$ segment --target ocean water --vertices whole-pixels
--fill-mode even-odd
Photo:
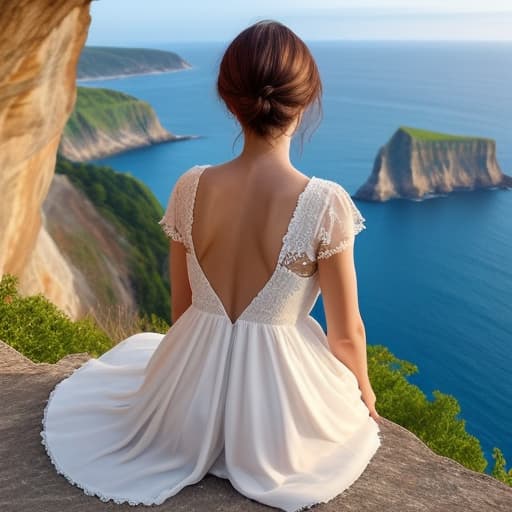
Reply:
[[[493,463],[491,455],[493,446],[501,447],[510,465],[512,456],[512,190],[488,190],[475,192],[463,192],[422,201],[393,200],[385,203],[356,202],[366,220],[366,229],[358,235],[355,250],[360,308],[365,323],[368,344],[384,344],[399,357],[414,362],[420,371],[409,379],[430,396],[435,388],[458,398],[468,431],[480,439],[491,470]],[[450,133],[490,137],[496,139],[498,160],[504,173],[512,174],[512,43],[452,42],[319,42],[309,44],[318,62],[324,85],[324,114],[322,123],[300,153],[298,142],[292,145],[292,161],[303,173],[336,180],[353,194],[370,174],[377,151],[401,124]],[[129,152],[99,161],[138,177],[150,187],[164,206],[177,177],[194,164],[218,163],[233,158],[242,148],[238,128],[216,96],[214,88],[218,65],[225,45],[217,43],[160,45],[177,52],[195,67],[181,72],[90,82],[82,85],[107,87],[127,92],[151,103],[166,128],[178,134],[201,135],[198,139],[165,144]],[[325,326],[321,297],[312,313]]]

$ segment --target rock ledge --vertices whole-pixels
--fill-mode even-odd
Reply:
[[[55,472],[40,440],[42,414],[49,394],[55,385],[91,357],[86,353],[68,355],[55,364],[34,363],[0,340],[0,433],[2,440],[0,448],[0,509],[4,512],[53,512],[57,511],[76,512],[148,510],[145,506],[136,507],[103,502],[97,498],[88,496]],[[486,474],[471,471],[451,459],[435,454],[416,436],[394,422],[384,419],[381,425],[382,445],[361,477],[348,489],[329,502],[309,509],[325,512],[378,512],[382,511],[413,512],[510,512],[512,508],[512,489]],[[227,512],[276,510],[258,503],[239,494],[228,481],[208,474],[201,482],[186,488],[156,508],[163,511],[182,512],[222,511]]]

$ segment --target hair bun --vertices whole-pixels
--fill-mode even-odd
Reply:
[[[274,91],[275,90],[273,86],[269,85],[265,85],[260,91],[259,96],[264,100],[268,98]]]
[[[321,114],[321,102],[322,86],[316,62],[306,44],[291,30],[283,24],[270,20],[265,20],[256,23],[244,30],[230,43],[221,60],[217,82],[217,92],[229,110],[236,118],[244,130],[269,139],[284,134],[293,124],[296,132],[299,124],[294,121],[302,122],[302,113],[311,105],[318,106]]]

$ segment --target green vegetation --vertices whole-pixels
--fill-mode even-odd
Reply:
[[[87,352],[93,357],[98,357],[114,346],[116,342],[126,338],[133,334],[144,331],[166,333],[170,326],[155,314],[123,318],[125,326],[119,324],[119,316],[112,316],[106,330],[100,327],[91,315],[75,322],[41,294],[25,297],[20,295],[17,288],[19,278],[5,273],[0,282],[0,339],[14,348],[34,362],[54,363],[69,354]]]
[[[476,471],[483,471],[487,464],[478,439],[465,431],[465,420],[456,418],[460,411],[460,406],[453,396],[434,391],[434,400],[430,401],[418,386],[409,383],[406,377],[418,371],[418,367],[407,361],[398,359],[383,345],[368,345],[368,369],[372,386],[378,399],[376,406],[381,415],[403,426],[418,436],[436,453],[449,457]]]
[[[506,468],[506,462],[502,452],[499,448],[495,447],[493,450],[493,459],[495,460],[495,464],[491,474],[497,479],[512,487],[512,468],[507,471]]]
[[[17,289],[17,278],[6,273],[0,282],[0,339],[13,347],[34,362],[45,362],[54,363],[68,354],[83,352],[87,352],[96,358],[113,346],[111,339],[95,325],[91,318],[87,318],[74,322],[41,294],[27,297],[20,296]]]
[[[179,56],[173,52],[151,49],[86,46],[82,51],[79,62],[77,77],[79,79],[94,78],[130,74],[140,74],[158,71],[166,71],[180,69],[190,66]]]
[[[407,361],[399,359],[383,345],[368,345],[368,370],[373,389],[377,397],[376,407],[380,415],[404,427],[415,434],[436,453],[454,459],[466,467],[475,471],[483,472],[487,465],[479,440],[465,430],[465,420],[458,417],[461,410],[458,401],[451,395],[445,394],[437,390],[433,391],[434,401],[429,400],[419,387],[410,383],[406,377],[418,372],[417,366]],[[505,468],[506,462],[500,449],[495,447],[493,451],[495,462],[491,475],[512,487],[512,469],[507,472]]]
[[[145,184],[128,174],[119,173],[108,167],[89,164],[77,164],[59,157],[57,161],[56,172],[67,175],[73,184],[83,191],[99,212],[117,228],[120,235],[125,237],[131,247],[129,257],[129,262],[137,304],[141,312],[150,316],[152,313],[170,323],[170,305],[168,268],[169,246],[168,240],[158,223],[163,215],[163,208]]]
[[[82,87],[77,87],[77,98],[74,110],[65,126],[63,137],[70,138],[82,138],[93,133],[98,130],[113,134],[130,127],[143,131],[147,126],[148,120],[157,117],[149,104],[130,95],[109,89]]]
[[[455,135],[438,132],[435,132],[416,128],[405,126],[400,126],[399,129],[407,133],[412,137],[418,140],[435,142],[436,141],[452,141],[450,140],[469,141],[479,140],[488,141],[493,141],[493,139],[473,136]]]

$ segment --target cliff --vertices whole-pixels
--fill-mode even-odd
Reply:
[[[69,269],[71,276],[70,281],[55,278],[55,282],[68,284],[61,288],[60,296],[48,293],[44,296],[54,295],[53,303],[65,305],[65,311],[73,318],[79,318],[92,309],[99,315],[109,306],[121,304],[129,310],[136,311],[137,307],[129,262],[131,246],[116,227],[101,215],[85,194],[72,184],[66,175],[55,174],[48,195],[43,205],[43,223],[50,238],[65,262],[65,268]],[[52,270],[57,276],[61,268],[56,268]],[[25,282],[25,290],[31,289]],[[38,290],[37,283],[32,288]]]
[[[22,277],[27,273],[25,283],[39,283],[39,289],[53,300],[52,291],[63,297],[70,293],[71,271],[65,267],[65,262],[42,225],[41,206],[47,194],[54,172],[56,154],[63,128],[73,108],[76,90],[76,68],[80,53],[85,41],[90,22],[89,5],[91,0],[63,0],[56,2],[49,0],[3,0],[0,21],[0,170],[0,189],[2,193],[0,204],[0,274],[11,273]]]
[[[87,495],[56,473],[41,443],[40,433],[44,407],[50,392],[56,384],[89,359],[89,355],[85,353],[66,356],[56,364],[34,363],[0,340],[0,429],[3,441],[0,445],[0,507],[3,512],[27,512],[35,509],[39,512],[66,510],[90,512],[112,510],[113,505]],[[417,437],[399,425],[384,418],[381,425],[382,445],[360,478],[348,489],[329,502],[310,509],[328,512],[378,512],[387,510],[405,512],[509,512],[512,504],[512,488],[485,474],[472,471],[452,460],[435,454]],[[208,474],[203,480],[184,489],[157,508],[163,511],[183,510],[188,512],[221,511],[226,512],[275,510],[248,499],[238,493],[227,481]],[[115,506],[119,511],[147,510],[144,506],[135,507],[124,504]]]
[[[512,187],[512,177],[503,174],[496,159],[496,142],[491,139],[453,135],[416,129],[409,127],[400,127],[394,134],[386,145],[381,147],[376,157],[371,175],[368,179],[354,194],[353,198],[375,201],[384,201],[394,198],[405,198],[418,199],[427,197],[431,194],[444,194],[458,190],[471,190],[496,187]]]
[[[85,161],[100,158],[127,150],[167,141],[181,140],[187,138],[174,135],[163,128],[151,106],[147,103],[127,94],[107,89],[78,87],[77,99],[74,110],[65,127],[58,151],[68,159],[74,161]]]
[[[78,66],[77,79],[82,80],[101,79],[124,76],[161,72],[175,71],[190,68],[190,64],[173,52],[151,49],[86,46],[81,53]]]
[[[129,295],[135,298],[138,311],[149,315],[154,314],[170,322],[170,306],[168,272],[169,242],[157,222],[163,214],[163,208],[154,195],[146,185],[129,174],[117,172],[107,166],[73,163],[60,157],[57,162],[56,173],[67,177],[76,190],[73,196],[66,191],[70,187],[62,188],[62,195],[56,195],[51,211],[55,211],[55,221],[51,231],[61,251],[72,256],[72,261],[80,271],[85,272],[98,298],[111,298],[110,302],[100,299],[100,304],[118,303],[128,305],[115,290],[130,289]],[[68,215],[77,219],[67,219]]]

